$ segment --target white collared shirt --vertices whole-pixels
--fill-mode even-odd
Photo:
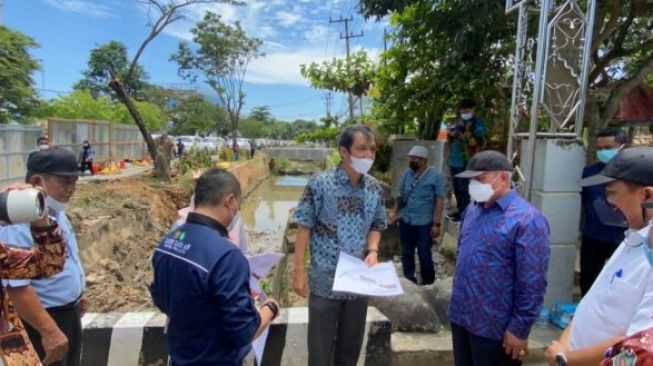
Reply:
[[[615,252],[606,264],[589,291],[580,303],[572,321],[570,337],[570,347],[572,351],[590,347],[621,334],[631,335],[639,331],[653,326],[653,271],[644,254],[642,246],[631,247],[622,242]],[[651,224],[638,232],[646,242]]]

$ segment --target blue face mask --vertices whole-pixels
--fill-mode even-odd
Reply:
[[[598,160],[606,164],[617,155],[620,150],[621,149],[601,149],[603,150],[598,150],[596,153]]]

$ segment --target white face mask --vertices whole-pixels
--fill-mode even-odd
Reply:
[[[39,149],[42,150],[44,150],[49,149],[49,145],[45,144],[41,144],[40,146],[39,144]]]
[[[64,213],[68,205],[68,204],[61,202],[56,200],[50,196],[47,196],[45,199],[46,204],[49,209],[57,213]]]
[[[468,121],[472,119],[474,115],[473,113],[462,113],[461,116],[462,119],[466,121]]]
[[[492,187],[493,179],[492,183],[482,183],[479,181],[474,179],[470,179],[468,190],[471,198],[476,202],[482,203],[487,202],[491,199],[495,192]]]
[[[371,168],[374,162],[374,159],[366,158],[358,158],[351,156],[351,163],[352,169],[353,169],[360,174],[367,174]]]
[[[228,231],[230,232],[237,226],[239,221],[240,221],[240,212],[238,206],[237,204],[236,214],[232,214],[232,219],[230,223],[227,228]]]

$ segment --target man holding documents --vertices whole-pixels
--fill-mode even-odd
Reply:
[[[357,125],[344,128],[339,140],[339,150],[341,162],[337,168],[319,174],[310,180],[299,202],[294,218],[299,226],[296,242],[295,257],[294,290],[301,296],[307,296],[310,289],[308,339],[309,366],[352,366],[357,363],[364,335],[368,298],[332,290],[337,261],[341,252],[360,259],[370,266],[377,264],[381,232],[387,227],[382,187],[374,178],[367,174],[374,161],[376,150],[375,136],[368,127]],[[310,272],[307,280],[305,268],[304,255],[310,242]]]
[[[474,202],[468,206],[461,221],[456,268],[449,311],[451,323],[455,366],[488,366],[521,365],[521,360],[527,351],[527,340],[531,327],[538,315],[544,298],[549,254],[549,227],[547,221],[539,211],[522,198],[511,187],[512,166],[504,155],[496,151],[485,151],[475,155],[468,163],[465,171],[456,177],[469,179],[469,193]]]

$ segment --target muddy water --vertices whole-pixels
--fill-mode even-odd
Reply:
[[[308,178],[299,176],[283,176],[279,177],[271,177],[260,184],[255,190],[251,192],[245,200],[241,211],[241,215],[249,235],[249,251],[254,253],[267,251],[276,252],[281,251],[282,240],[290,209],[296,207],[298,200],[302,193],[307,182]]]

